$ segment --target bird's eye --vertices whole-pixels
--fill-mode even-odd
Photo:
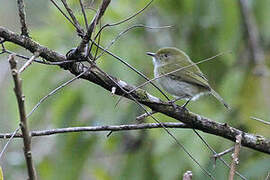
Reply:
[[[167,58],[168,56],[168,54],[164,54],[164,57]]]

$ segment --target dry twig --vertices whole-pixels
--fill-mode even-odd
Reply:
[[[162,128],[162,126],[158,123],[145,123],[141,124],[137,124],[119,125],[111,125],[95,126],[79,127],[75,127],[61,128],[45,130],[35,131],[31,131],[31,135],[32,137],[41,136],[47,136],[52,135],[69,133],[78,132],[95,132],[99,131],[101,132],[112,131],[116,132],[117,131],[139,130],[148,129],[153,129]],[[178,123],[172,122],[163,123],[163,125],[167,128],[189,128],[191,127],[183,123],[177,122]],[[7,133],[3,134],[0,134],[0,138],[8,138],[12,137],[13,133]],[[22,138],[22,134],[18,133],[15,133],[14,137],[17,138]]]
[[[233,180],[234,179],[234,175],[236,170],[236,166],[239,162],[239,157],[238,159],[241,145],[242,135],[243,134],[240,134],[236,136],[236,140],[234,153],[232,155],[233,161],[232,159],[231,165],[229,177],[229,180]]]
[[[14,88],[14,92],[15,92],[18,104],[19,111],[20,117],[20,126],[21,128],[24,145],[24,154],[26,161],[29,179],[32,180],[33,180],[37,179],[35,169],[32,158],[31,145],[31,135],[30,135],[28,127],[26,114],[25,109],[25,103],[24,105],[25,98],[22,92],[22,81],[19,76],[16,65],[17,64],[14,58],[14,55],[10,55],[9,58],[10,67],[11,69],[15,87]]]

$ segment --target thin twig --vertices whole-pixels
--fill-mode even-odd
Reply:
[[[21,27],[21,35],[28,37],[29,37],[29,34],[28,29],[26,23],[26,18],[24,4],[23,0],[17,0],[18,11],[20,19]]]
[[[47,136],[52,135],[69,133],[78,132],[94,132],[99,131],[101,132],[112,131],[116,132],[117,131],[139,130],[150,129],[158,129],[163,127],[158,123],[144,123],[142,124],[138,124],[118,125],[110,125],[96,126],[76,127],[61,128],[45,130],[35,131],[31,131],[31,135],[34,137],[39,136]],[[162,124],[167,128],[189,128],[191,127],[183,123],[177,122],[178,123],[172,122],[167,122]],[[12,134],[10,133],[6,133],[4,134],[0,134],[0,138],[8,138],[12,136]],[[22,138],[22,134],[17,133],[14,137],[17,138]]]
[[[136,118],[137,121],[141,121],[147,117],[156,113],[158,112],[155,111],[150,111],[152,112],[145,113],[137,117]]]
[[[69,7],[66,1],[67,0],[61,0],[62,2],[62,3],[69,14],[71,18],[73,21],[78,33],[80,34],[84,32],[77,19],[73,13],[72,9]]]
[[[174,26],[163,26],[157,27],[147,26],[142,24],[138,24],[136,25],[132,25],[134,26],[129,27],[123,31],[118,34],[105,48],[107,50],[123,35],[125,34],[129,31],[135,28],[140,28],[140,27],[144,28],[153,29],[157,29],[170,28]],[[104,50],[96,59],[99,59],[105,52]]]
[[[212,158],[216,159],[221,157],[222,156],[231,152],[234,151],[234,146],[230,148],[225,150],[225,151],[218,153],[213,155]]]
[[[83,6],[82,0],[79,0],[79,1],[83,15],[86,28],[87,30],[88,28],[88,24],[87,17],[85,11],[84,4]]]
[[[86,61],[84,60],[68,60],[56,62],[48,62],[48,61],[46,62],[42,60],[36,59],[34,59],[34,62],[42,64],[51,65],[61,65],[69,63],[80,62]],[[14,54],[14,55],[23,59],[30,60],[30,57],[25,56],[20,54],[18,54],[9,50],[4,49],[3,52],[3,53]]]
[[[3,148],[0,154],[0,161],[1,159],[1,158],[9,144],[14,137],[17,133],[19,131],[20,127],[19,127],[16,129],[15,130],[11,135],[10,133],[10,136],[7,142]],[[4,137],[4,139],[7,138],[9,137]]]
[[[240,134],[236,136],[236,140],[234,153],[232,155],[233,161],[232,159],[231,166],[229,176],[229,180],[233,180],[234,179],[234,175],[236,170],[236,165],[239,164],[239,157],[238,159],[241,145],[242,135],[243,134]]]
[[[56,88],[48,94],[41,99],[40,100],[34,107],[30,112],[30,113],[27,114],[27,118],[30,117],[35,110],[49,97],[53,95],[59,90],[68,85],[74,81],[79,78],[88,71],[89,71],[90,68],[87,69],[78,75],[74,77],[68,81],[62,84]]]
[[[259,118],[251,116],[250,118],[254,120],[258,121],[267,125],[270,125],[270,122],[265,121]]]
[[[16,65],[17,64],[14,58],[15,57],[14,55],[10,55],[9,58],[10,67],[11,69],[15,87],[14,88],[14,92],[15,92],[18,104],[19,111],[20,117],[20,126],[22,133],[24,145],[24,154],[27,166],[28,174],[30,180],[37,180],[36,173],[32,158],[31,145],[31,136],[29,133],[26,114],[25,110],[25,106],[24,102],[25,98],[22,92],[22,81],[19,76]]]
[[[119,25],[128,21],[135,17],[141,13],[150,6],[153,1],[153,0],[150,1],[150,2],[145,5],[147,6],[145,6],[140,10],[132,15],[122,20],[115,23],[107,24],[104,25],[99,31],[96,35],[95,39],[94,37],[94,42],[98,36],[106,27],[110,27]]]
[[[118,22],[109,24],[106,24],[100,28],[100,29],[94,38],[94,39],[91,44],[89,49],[88,50],[86,55],[88,56],[90,53],[93,45],[95,41],[99,35],[106,27],[110,27],[119,25],[128,21],[135,17],[141,13],[147,8],[150,6],[153,1],[154,0],[152,0],[148,3],[147,3],[145,7],[144,7],[140,10],[134,14]]]
[[[75,27],[77,31],[81,29],[78,29],[76,25],[74,23],[62,10],[54,0],[50,0],[54,5],[66,19]],[[83,34],[83,32],[79,32],[82,34]]]
[[[18,73],[20,74],[21,73],[29,66],[30,66],[35,59],[40,55],[40,52],[38,51],[36,52],[35,52],[33,56],[21,67]]]

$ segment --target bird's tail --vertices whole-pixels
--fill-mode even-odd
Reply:
[[[212,89],[211,90],[211,94],[220,102],[228,109],[232,109],[231,108],[224,100],[219,94]]]

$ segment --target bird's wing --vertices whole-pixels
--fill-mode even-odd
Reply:
[[[191,62],[181,61],[183,62],[178,62],[177,65],[179,67],[178,69],[182,68],[173,75],[178,76],[185,76],[185,79],[182,81],[188,81],[186,82],[192,83],[208,88],[210,87],[206,78],[195,63]]]

